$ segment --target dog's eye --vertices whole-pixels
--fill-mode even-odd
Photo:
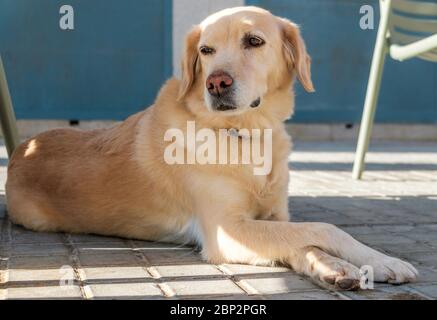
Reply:
[[[199,50],[201,54],[205,55],[209,55],[214,53],[215,51],[216,50],[212,48],[207,46],[201,46]]]
[[[257,36],[249,35],[247,35],[244,40],[244,44],[245,48],[258,47],[262,46],[265,42],[263,39]]]
[[[254,47],[256,47],[260,46],[265,43],[264,42],[261,38],[257,37],[250,37],[249,40],[249,44]]]

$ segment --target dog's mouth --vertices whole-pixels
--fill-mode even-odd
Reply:
[[[251,108],[256,108],[260,105],[261,101],[261,99],[259,96],[257,99],[253,101],[250,105]]]
[[[234,110],[238,108],[235,106],[225,104],[221,104],[216,107],[216,110],[221,111],[225,111]]]
[[[237,108],[236,106],[229,104],[223,103],[221,103],[214,108],[218,111],[225,111],[236,110]],[[259,96],[257,99],[253,101],[250,105],[251,108],[256,108],[260,106],[261,102],[261,98]]]

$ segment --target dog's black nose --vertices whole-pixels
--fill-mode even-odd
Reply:
[[[219,97],[225,94],[232,85],[233,83],[233,78],[227,73],[221,70],[217,71],[216,71],[209,75],[206,81],[206,87],[208,91],[212,96]]]

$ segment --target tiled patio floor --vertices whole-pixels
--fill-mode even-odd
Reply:
[[[398,286],[379,284],[372,290],[364,290],[356,292],[334,292],[319,288],[307,279],[284,268],[272,268],[237,265],[213,265],[204,263],[193,249],[171,245],[86,235],[54,234],[35,233],[13,225],[6,218],[4,200],[4,181],[6,177],[6,152],[4,146],[0,150],[1,200],[0,225],[0,299],[35,298],[130,298],[153,299],[181,298],[282,299],[437,299],[437,144],[378,143],[372,147],[363,181],[353,181],[350,176],[354,150],[353,143],[296,143],[295,152],[290,156],[291,179],[289,191],[292,219],[296,221],[322,221],[336,224],[360,240],[380,250],[412,262],[421,273],[417,283]]]

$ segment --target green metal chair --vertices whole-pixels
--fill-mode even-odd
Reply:
[[[437,3],[419,0],[380,0],[380,20],[368,83],[363,113],[352,175],[354,179],[361,179],[364,167],[365,155],[368,149],[379,92],[383,69],[386,55],[389,54],[393,59],[401,61],[415,57],[431,61],[437,62]]]
[[[0,55],[0,117],[1,125],[6,146],[9,157],[11,156],[14,150],[19,143],[19,139],[15,115],[12,104],[7,82],[2,60]]]

